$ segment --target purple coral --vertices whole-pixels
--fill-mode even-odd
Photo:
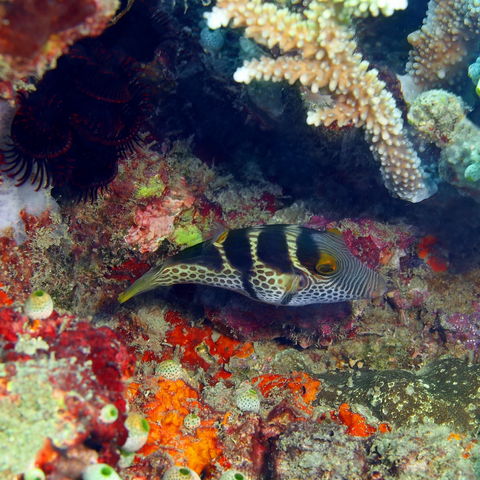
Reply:
[[[473,312],[469,313],[455,313],[450,315],[444,314],[440,316],[441,323],[447,334],[449,336],[455,341],[462,343],[467,349],[477,353],[480,345],[480,302],[472,302]]]

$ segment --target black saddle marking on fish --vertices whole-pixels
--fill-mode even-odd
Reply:
[[[252,283],[250,281],[250,277],[248,273],[243,273],[241,277],[242,285],[244,289],[252,299],[258,299],[257,293],[256,292],[253,287]]]
[[[263,230],[258,234],[257,251],[257,256],[259,260],[265,264],[265,265],[282,273],[287,273],[292,272],[294,268],[290,256],[287,241],[285,226],[281,225],[277,227],[272,227]]]
[[[226,257],[232,267],[249,276],[253,267],[253,261],[251,253],[249,234],[250,229],[241,229],[239,230],[235,230],[229,231],[227,236],[222,243]]]
[[[215,271],[221,271],[223,267],[223,261],[220,253],[217,247],[210,242],[204,242],[185,249],[169,259],[165,263],[165,265],[186,264],[200,265]]]
[[[312,273],[317,274],[316,267],[317,262],[319,258],[319,249],[317,244],[314,239],[315,231],[310,231],[304,228],[300,228],[300,233],[297,238],[296,243],[296,253],[298,261],[306,268]]]
[[[228,234],[222,244],[227,260],[233,268],[237,269],[241,274],[242,285],[245,291],[250,296],[254,299],[258,298],[254,288],[250,281],[250,277],[252,273],[253,265],[253,261],[250,244],[251,239],[249,235],[251,231],[250,227],[244,229],[229,231]]]

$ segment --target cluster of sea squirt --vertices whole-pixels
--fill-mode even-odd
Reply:
[[[58,67],[44,76],[33,93],[20,93],[18,101],[19,105],[11,126],[10,138],[3,147],[3,172],[16,179],[19,185],[30,181],[38,188],[53,186],[59,192],[73,198],[95,198],[98,192],[109,184],[116,175],[119,158],[132,150],[139,139],[140,128],[148,113],[148,97],[146,85],[139,78],[140,71],[136,62],[123,55],[107,49],[97,42],[88,40],[78,43],[59,60]]]

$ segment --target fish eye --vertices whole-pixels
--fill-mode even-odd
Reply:
[[[316,264],[315,269],[318,274],[325,275],[330,275],[336,272],[338,267],[336,259],[331,255],[327,253],[322,252],[318,261]]]

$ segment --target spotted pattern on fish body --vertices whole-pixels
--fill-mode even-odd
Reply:
[[[362,298],[370,298],[382,295],[386,289],[385,279],[364,265],[349,251],[340,235],[332,232],[320,231],[292,225],[264,225],[224,232],[216,238],[191,247],[168,259],[163,265],[153,268],[118,297],[121,303],[138,294],[157,287],[185,283],[193,283],[226,288],[243,294],[253,299],[276,305],[297,306],[319,303],[331,303]]]

